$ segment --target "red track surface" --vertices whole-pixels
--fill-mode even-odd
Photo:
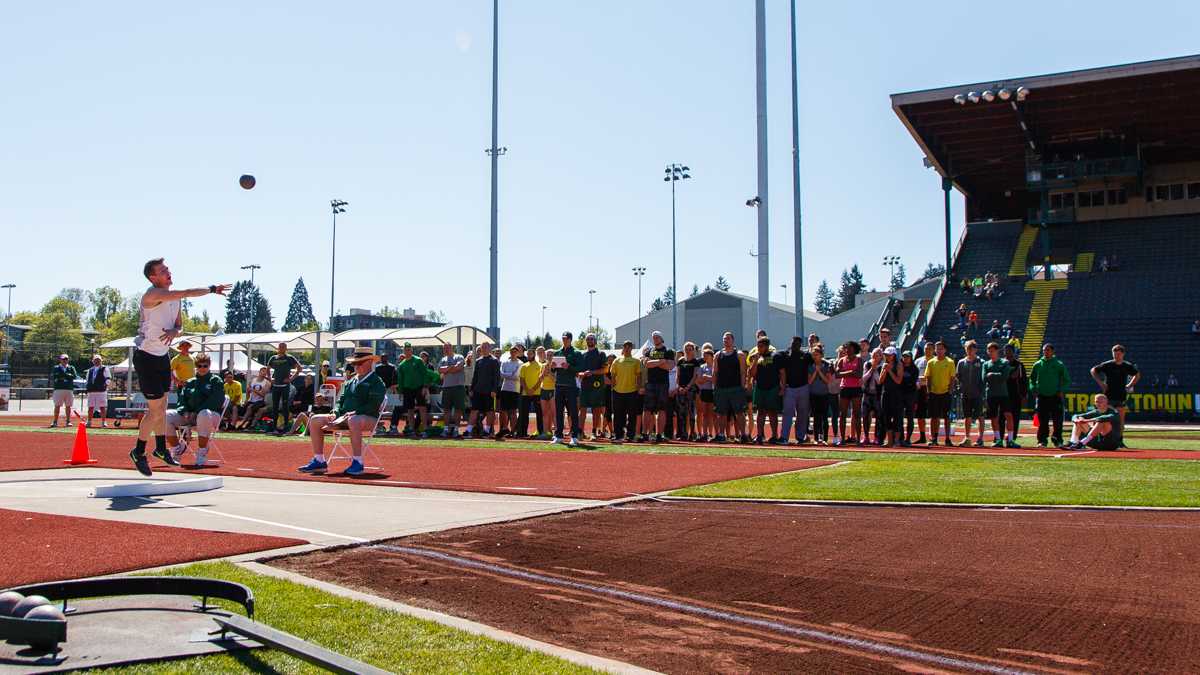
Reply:
[[[0,548],[0,586],[11,586],[125,572],[144,568],[281,548],[307,543],[303,540],[132,523],[0,509],[0,530],[6,534],[6,545]]]
[[[315,477],[298,473],[295,469],[312,455],[306,440],[283,441],[243,440],[231,434],[218,438],[228,464],[203,473],[303,480],[362,482],[382,485],[594,499],[611,499],[739,478],[831,465],[835,460],[752,457],[664,455],[487,449],[429,443],[402,446],[382,443],[372,446],[384,467],[384,472],[356,478],[336,475]],[[0,470],[57,468],[68,455],[73,436],[68,433],[52,433],[7,431],[0,433]],[[132,469],[128,454],[133,439],[128,435],[93,435],[89,442],[92,457],[100,462],[95,466]],[[152,458],[151,465],[157,471],[170,469]],[[345,468],[344,460],[333,467],[339,471]]]
[[[906,672],[941,673],[995,668],[1005,672],[1067,673],[1072,672],[1200,673],[1200,579],[1195,572],[1200,553],[1200,513],[810,507],[752,504],[641,501],[613,507],[413,536],[386,543],[277,559],[273,565],[544,640],[667,672]]]

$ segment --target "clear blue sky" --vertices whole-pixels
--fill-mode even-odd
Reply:
[[[3,128],[0,223],[6,250],[0,282],[15,282],[14,309],[37,308],[61,287],[113,285],[129,293],[142,289],[141,262],[165,254],[180,286],[237,280],[245,263],[263,264],[258,278],[280,321],[296,278],[303,274],[320,317],[329,307],[329,198],[351,202],[339,226],[337,307],[441,309],[455,322],[487,327],[488,201],[491,5],[487,0],[441,2],[20,3],[5,10]],[[510,152],[501,161],[501,326],[504,337],[539,331],[543,303],[549,331],[585,325],[589,288],[595,289],[595,313],[607,328],[636,317],[635,264],[646,266],[644,304],[670,283],[670,199],[662,168],[672,160],[689,164],[694,176],[679,193],[679,279],[682,292],[725,275],[737,291],[755,294],[755,213],[743,204],[755,191],[754,14],[750,0],[586,3],[522,0],[501,2],[501,142]],[[1188,2],[1089,3],[1011,2],[800,3],[801,140],[807,305],[822,278],[834,285],[842,269],[858,261],[870,286],[887,284],[882,255],[902,255],[911,276],[943,256],[939,179],[921,165],[921,153],[889,108],[889,93],[1194,53],[1196,6]],[[793,300],[787,2],[768,0],[772,298]],[[256,174],[259,186],[247,193],[236,185],[240,173]],[[197,305],[223,317],[223,303],[206,298]],[[961,222],[960,201],[955,200],[955,237]]]

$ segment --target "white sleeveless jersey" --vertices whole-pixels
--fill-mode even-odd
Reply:
[[[180,300],[164,301],[151,309],[140,305],[140,320],[138,334],[135,339],[135,344],[140,350],[155,356],[162,356],[168,354],[170,346],[159,339],[164,331],[175,329],[181,305]]]

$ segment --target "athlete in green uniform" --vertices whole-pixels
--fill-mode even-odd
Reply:
[[[1122,429],[1119,412],[1116,408],[1110,407],[1108,397],[1103,394],[1097,394],[1094,399],[1095,407],[1086,412],[1074,416],[1071,421],[1073,426],[1070,442],[1061,447],[1068,450],[1080,450],[1086,447],[1097,450],[1116,451],[1121,447],[1122,437]]]

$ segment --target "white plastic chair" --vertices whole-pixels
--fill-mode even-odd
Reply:
[[[386,396],[381,404],[376,423],[369,432],[364,432],[362,438],[364,470],[377,472],[383,470],[382,463],[375,452],[370,447],[370,443],[379,427],[379,423],[382,419],[387,407],[388,402]],[[327,460],[330,464],[334,459],[341,458],[352,461],[352,457],[349,430],[335,430],[331,432],[335,441]],[[374,465],[369,463],[374,461]]]
[[[216,429],[210,434],[207,449],[208,455],[204,464],[196,464],[197,467],[217,466],[226,463],[224,456],[216,443],[216,437],[220,430],[221,421],[223,421],[231,403],[230,398],[226,395],[224,402]],[[179,438],[186,444],[190,444],[192,432],[192,425],[181,425],[179,428]]]

